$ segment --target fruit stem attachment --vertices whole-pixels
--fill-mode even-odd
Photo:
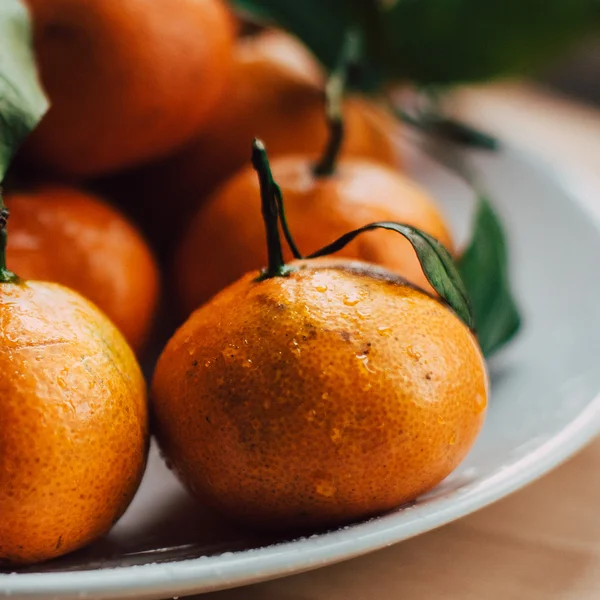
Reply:
[[[2,193],[2,189],[0,189],[0,283],[12,283],[17,281],[18,277],[13,273],[7,269],[6,253],[7,247],[7,225],[9,214],[9,212],[4,203]]]
[[[261,279],[284,276],[290,273],[290,268],[286,266],[284,261],[279,228],[281,199],[281,193],[274,181],[264,143],[255,137],[252,144],[252,163],[259,179],[262,212],[266,233],[268,257],[268,265],[261,275]]]
[[[313,171],[316,177],[325,177],[330,176],[334,173],[338,159],[344,140],[345,128],[343,116],[343,99],[350,69],[356,66],[360,52],[360,37],[356,29],[350,29],[346,34],[338,63],[328,78],[325,89],[325,110],[329,133],[328,140],[320,160],[314,166]]]

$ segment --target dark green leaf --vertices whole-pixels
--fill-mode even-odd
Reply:
[[[329,245],[312,254],[307,258],[315,258],[332,254],[342,249],[355,238],[362,233],[378,229],[384,229],[396,232],[404,236],[412,245],[418,257],[425,275],[432,286],[469,328],[473,328],[473,317],[467,292],[457,268],[445,247],[438,241],[428,234],[410,226],[393,222],[375,222],[345,234]]]
[[[47,109],[48,104],[38,80],[32,46],[32,40],[29,14],[20,0],[0,0],[0,181],[3,179],[14,153],[22,141],[37,124]]]
[[[345,33],[351,24],[352,11],[348,8],[351,3],[345,0],[233,0],[233,4],[238,8],[251,14],[260,20],[268,22],[274,22],[295,34],[312,50],[325,66],[331,69],[336,65],[343,42]]]
[[[410,126],[415,128],[424,133],[441,137],[449,141],[460,145],[492,151],[497,151],[501,148],[501,144],[499,140],[491,135],[463,122],[441,115],[414,115],[407,112],[400,108],[393,106],[393,111],[397,117]]]
[[[391,80],[410,81],[421,84],[451,85],[462,82],[485,80],[500,76],[531,72],[562,53],[581,38],[600,29],[598,0],[258,0],[233,0],[236,5],[258,16],[276,23],[300,37],[328,69],[333,67],[345,32],[353,23],[361,25],[366,42],[364,59],[365,77],[357,83],[364,89]]]
[[[480,196],[474,221],[472,238],[470,243],[458,262],[458,267],[471,299],[477,333],[482,350],[487,357],[511,339],[517,332],[520,326],[521,319],[512,294],[508,275],[507,252],[506,243],[501,225],[489,202],[484,196]]]
[[[460,121],[442,116],[439,121],[433,123],[431,127],[434,134],[441,135],[453,141],[462,145],[493,151],[499,150],[501,145],[498,139],[485,132],[480,130]]]
[[[362,36],[364,26],[372,9],[366,0],[231,0],[235,7],[262,22],[279,26],[289,31],[302,40],[305,45],[311,50],[328,71],[332,71],[337,66],[341,50],[349,30],[353,29]],[[350,87],[370,91],[380,88],[381,78],[374,64],[369,63],[367,55],[363,55],[353,71],[349,83]]]
[[[369,29],[372,59],[392,78],[402,77],[418,83],[441,85],[489,79],[501,76],[531,72],[561,54],[571,45],[585,36],[598,31],[597,0],[400,0],[385,2],[365,1],[377,8],[377,21]]]

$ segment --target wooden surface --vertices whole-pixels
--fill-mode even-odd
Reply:
[[[244,588],[200,596],[202,600],[484,600],[600,600],[600,439],[568,463],[536,483],[493,506],[438,530],[378,552],[334,566],[288,578]],[[500,133],[502,138],[535,152],[565,171],[581,192],[597,202],[600,215],[600,112],[551,97],[530,88],[503,85],[499,87],[461,93],[457,99],[457,110],[471,122]]]

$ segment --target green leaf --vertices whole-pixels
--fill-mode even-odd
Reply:
[[[508,274],[507,248],[501,224],[486,196],[480,195],[473,225],[473,234],[469,245],[458,262],[458,267],[471,300],[479,342],[485,355],[489,356],[510,340],[520,328],[521,319],[512,294]]]
[[[329,72],[333,71],[338,64],[340,52],[344,45],[348,31],[354,30],[362,37],[363,30],[371,12],[370,1],[360,0],[231,0],[232,4],[239,10],[247,13],[263,23],[275,25],[287,30],[299,38],[313,53]],[[382,82],[381,77],[374,64],[370,63],[367,55],[363,52],[349,82],[350,87],[367,91],[378,90]]]
[[[48,107],[48,103],[38,79],[32,45],[32,35],[28,11],[20,0],[0,0],[0,182],[4,177],[9,165],[18,147],[24,139],[36,126]]]
[[[402,121],[408,125],[426,134],[440,137],[450,142],[469,147],[477,148],[490,151],[498,151],[501,147],[501,142],[495,137],[470,125],[452,118],[444,116],[442,113],[436,114],[421,115],[421,114],[414,115],[396,106],[392,105],[391,107],[395,115]]]
[[[422,266],[423,271],[431,285],[440,296],[454,311],[469,328],[473,328],[473,317],[467,291],[452,257],[443,245],[429,234],[410,226],[393,222],[376,222],[347,233],[330,244],[308,256],[307,258],[315,258],[331,254],[340,250],[362,233],[378,229],[384,229],[394,231],[404,236],[412,245]]]
[[[327,68],[331,69],[336,65],[344,39],[345,33],[351,24],[352,12],[349,6],[352,2],[344,0],[232,0],[235,7],[251,14],[261,21],[272,22],[290,31],[301,39],[316,55]]]
[[[377,64],[385,69],[388,76],[393,78],[404,77],[414,82],[426,84],[453,84],[531,72],[562,53],[582,37],[598,31],[597,0],[397,0],[387,2],[371,2],[378,12],[375,23],[369,30]]]
[[[297,35],[329,69],[333,68],[345,31],[354,24],[360,24],[366,42],[364,60],[364,77],[353,84],[368,92],[388,81],[410,81],[421,84],[449,85],[458,83],[485,80],[500,76],[531,72],[561,54],[584,36],[599,32],[598,0],[257,0],[233,0],[234,4],[260,18],[273,22]]]

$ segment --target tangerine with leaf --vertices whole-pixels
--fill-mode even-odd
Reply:
[[[444,246],[428,234],[407,225],[389,222],[374,223],[352,231],[306,259],[285,263],[280,238],[280,226],[290,244],[293,240],[283,214],[283,202],[269,169],[263,144],[255,142],[252,157],[260,179],[263,217],[267,233],[268,267],[252,270],[193,313],[168,343],[158,362],[151,389],[158,437],[164,453],[181,479],[200,500],[233,519],[251,527],[282,530],[327,527],[379,514],[418,497],[444,479],[462,460],[479,432],[486,410],[488,383],[484,359],[473,332],[469,303],[457,270]],[[439,297],[432,296],[387,269],[363,262],[325,257],[361,235],[383,227],[408,239]]]
[[[329,133],[322,156],[317,162],[311,154],[295,154],[275,157],[271,166],[275,178],[286,201],[286,211],[300,249],[320,247],[333,238],[370,221],[400,221],[427,232],[452,250],[453,246],[450,231],[440,210],[428,194],[405,175],[388,165],[363,158],[344,155],[342,151],[348,126],[342,104],[343,91],[348,66],[347,49],[338,69],[328,82],[327,109]],[[187,314],[248,271],[258,268],[266,262],[259,203],[255,200],[260,196],[259,186],[252,168],[248,166],[233,176],[201,206],[191,222],[176,255],[175,269],[181,304]],[[343,256],[377,263],[398,273],[417,285],[431,289],[409,242],[381,231],[374,231],[351,243],[340,252]],[[291,252],[284,256],[291,259]]]

